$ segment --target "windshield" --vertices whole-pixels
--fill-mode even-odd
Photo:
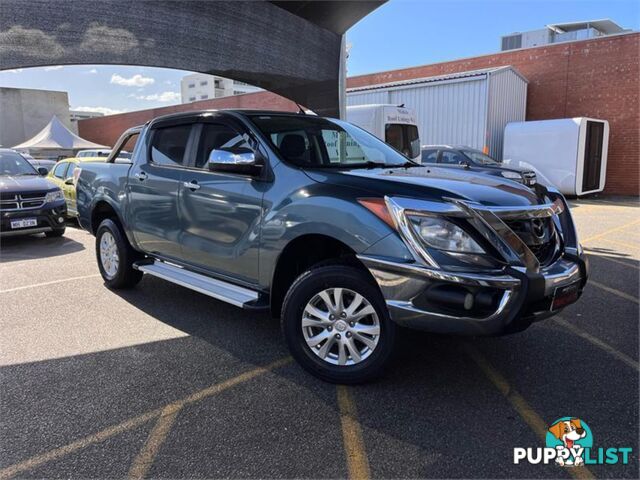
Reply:
[[[475,163],[483,165],[498,165],[500,162],[485,154],[479,151],[473,150],[462,150],[462,153],[470,159]]]
[[[0,152],[0,176],[36,175],[39,175],[37,171],[32,167],[30,163],[19,154],[15,152]]]
[[[420,156],[420,142],[417,125],[401,124],[387,124],[385,128],[385,142],[404,154],[406,157],[413,158]]]
[[[111,152],[111,150],[87,150],[83,151],[80,151],[76,156],[77,158],[92,157],[108,157]]]
[[[359,168],[375,166],[403,166],[409,162],[407,158],[374,136],[355,126],[339,120],[330,120],[314,116],[254,115],[250,117],[259,130],[270,140],[272,144],[288,162],[301,166],[312,168]]]

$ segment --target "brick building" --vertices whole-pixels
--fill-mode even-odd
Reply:
[[[452,61],[352,77],[346,82],[349,88],[420,78],[491,67],[513,65],[528,79],[527,120],[536,120],[585,116],[608,120],[610,124],[610,139],[605,193],[640,196],[640,32],[598,38],[509,51]],[[79,121],[79,135],[100,144],[113,144],[121,132],[128,127],[140,124],[158,115],[196,109],[225,108],[260,108],[291,111],[297,111],[295,103],[268,92],[255,93],[85,120]]]

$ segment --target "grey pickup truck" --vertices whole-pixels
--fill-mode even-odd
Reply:
[[[559,192],[537,185],[532,189],[506,178],[420,166],[364,130],[343,121],[302,114],[245,110],[192,112],[161,117],[125,132],[106,163],[83,163],[77,182],[77,200],[80,224],[96,236],[96,259],[107,288],[131,288],[147,273],[248,310],[268,310],[281,321],[284,338],[293,356],[306,370],[327,381],[350,383],[365,381],[377,375],[390,356],[399,325],[434,332],[473,335],[493,335],[521,331],[533,322],[551,316],[578,299],[587,280],[587,268],[567,203]],[[113,163],[118,151],[137,137],[131,164]]]

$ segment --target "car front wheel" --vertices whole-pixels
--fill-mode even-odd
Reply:
[[[143,273],[133,268],[133,264],[138,258],[137,252],[132,248],[118,225],[112,219],[104,219],[98,228],[96,236],[96,252],[97,260],[100,272],[108,288],[119,289],[134,287],[142,277]]]
[[[377,287],[365,272],[350,266],[335,265],[314,268],[302,274],[289,289],[283,305],[282,326],[286,341],[293,356],[304,368],[320,378],[330,382],[350,384],[364,382],[378,375],[390,357],[395,339],[396,327],[389,317],[385,302]]]

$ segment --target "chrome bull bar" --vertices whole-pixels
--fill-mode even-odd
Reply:
[[[436,261],[423,246],[408,224],[406,214],[465,218],[474,229],[497,250],[503,259],[511,266],[529,272],[540,272],[540,261],[526,244],[505,222],[511,220],[528,220],[548,218],[561,215],[566,207],[560,197],[550,203],[520,207],[488,206],[460,199],[444,198],[445,202],[435,202],[399,197],[385,197],[386,203],[400,233],[416,258],[425,262],[431,267],[440,268]],[[555,229],[559,237],[561,229]],[[554,238],[557,244],[561,238]]]

